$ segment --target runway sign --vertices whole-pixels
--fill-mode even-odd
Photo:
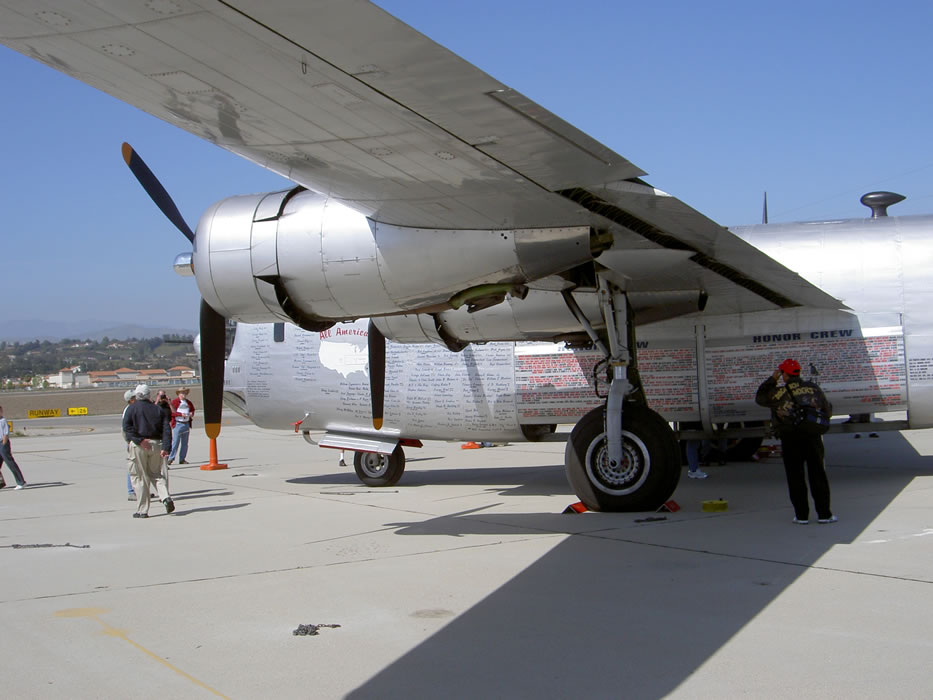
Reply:
[[[38,418],[61,417],[61,409],[56,408],[54,409],[36,409],[28,410],[27,416],[29,419]]]

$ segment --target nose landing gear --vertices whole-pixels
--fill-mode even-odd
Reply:
[[[395,485],[402,477],[405,467],[405,458],[402,446],[398,445],[390,455],[364,452],[355,452],[353,460],[354,464],[354,469],[361,482],[371,487],[386,487]]]

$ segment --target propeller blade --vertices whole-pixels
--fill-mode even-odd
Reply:
[[[152,200],[169,220],[193,244],[195,235],[183,218],[172,199],[159,181],[142,159],[129,144],[124,142],[122,146],[122,152],[123,158],[138,181]]]
[[[207,437],[213,439],[220,434],[223,395],[225,348],[225,319],[202,299],[200,311],[200,339],[204,424]]]
[[[383,421],[386,365],[385,337],[370,319],[368,329],[369,372],[371,395],[373,425],[376,430],[382,429]]]

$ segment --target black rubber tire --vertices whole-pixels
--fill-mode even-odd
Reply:
[[[565,465],[569,482],[574,491],[589,510],[611,512],[654,511],[670,498],[677,486],[681,473],[679,444],[668,423],[659,414],[639,404],[626,404],[622,410],[624,462],[620,469],[609,469],[604,424],[604,407],[594,409],[580,420],[571,433],[565,452]]]
[[[405,458],[403,448],[399,444],[391,455],[358,452],[354,452],[354,469],[361,482],[369,487],[386,487],[395,485],[402,477],[405,467]]]
[[[526,440],[530,442],[537,442],[547,435],[555,433],[557,428],[556,424],[522,424],[520,427],[522,433]]]

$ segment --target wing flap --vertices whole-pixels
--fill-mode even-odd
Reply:
[[[699,288],[709,292],[716,286],[728,293],[720,284],[724,279],[779,307],[806,306],[833,309],[846,308],[842,303],[727,230],[675,198],[641,183],[624,182],[611,184],[597,190],[598,194],[581,190],[563,191],[564,196],[624,228],[628,233],[627,237],[617,236],[613,249],[640,248],[636,243],[624,244],[623,238],[640,237],[664,249],[689,253],[690,271],[676,276],[671,269],[663,275],[654,275],[645,284],[655,288],[670,278],[679,279],[683,285],[692,281],[701,284]],[[633,283],[629,288],[642,288]],[[614,269],[610,261],[606,266]],[[683,287],[667,286],[674,289]]]

